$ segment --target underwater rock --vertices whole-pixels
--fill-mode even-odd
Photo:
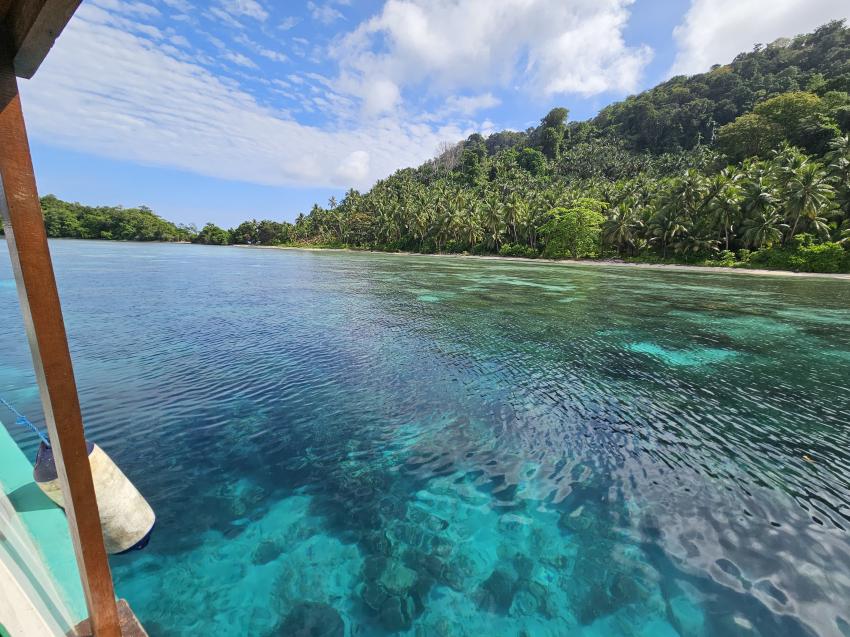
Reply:
[[[410,546],[421,548],[425,548],[430,544],[431,536],[427,531],[418,525],[414,524],[399,524],[392,528],[390,538],[398,542],[406,544]]]
[[[518,552],[514,557],[513,562],[514,567],[520,579],[530,579],[534,566],[534,561],[526,555]]]
[[[263,504],[266,498],[266,492],[262,487],[247,480],[240,480],[234,483],[228,483],[221,487],[219,493],[229,506],[231,513],[231,518],[238,518],[243,517],[256,510],[257,507]]]
[[[448,557],[454,551],[454,544],[449,540],[440,536],[434,536],[431,541],[431,553],[440,557]]]
[[[444,563],[438,556],[431,554],[425,554],[421,562],[421,565],[424,571],[434,578],[439,578],[442,576],[444,568]]]
[[[629,573],[625,572],[608,573],[590,570],[594,564],[588,563],[583,565],[580,576],[588,583],[587,593],[580,598],[577,610],[577,615],[582,624],[588,624],[605,615],[613,614],[619,609],[627,605],[636,604],[646,608],[650,597],[650,592],[642,578],[633,572]]]
[[[420,577],[417,578],[415,585],[410,590],[410,592],[415,604],[415,615],[418,616],[425,611],[425,602],[435,581],[429,577]]]
[[[382,587],[373,582],[367,582],[363,587],[361,594],[361,598],[368,608],[375,612],[379,612],[383,604],[387,597],[386,593]]]
[[[685,596],[678,596],[669,600],[668,606],[673,625],[680,634],[690,637],[702,637],[705,633],[705,618],[701,609]],[[850,631],[846,635],[850,637]]]
[[[272,635],[276,637],[344,637],[345,630],[342,618],[335,609],[325,604],[313,602],[302,602],[295,606]]]
[[[581,506],[570,512],[565,512],[561,514],[558,524],[560,528],[571,533],[580,534],[587,533],[593,529],[594,525],[594,511],[584,511],[585,507]]]
[[[394,545],[392,541],[382,529],[364,534],[361,538],[361,542],[367,553],[372,553],[378,555],[388,556],[392,554]]]
[[[531,519],[525,516],[514,513],[503,513],[499,518],[498,524],[500,532],[507,534],[525,534],[530,527],[532,523]]]
[[[599,618],[612,613],[616,609],[612,604],[609,596],[604,586],[599,582],[592,582],[587,589],[585,593],[575,600],[575,614],[581,624],[585,625],[589,625]]]
[[[415,637],[458,637],[457,626],[450,620],[444,617],[438,617],[433,623],[428,626],[417,625]]]
[[[415,608],[413,600],[408,596],[391,596],[386,599],[381,608],[379,618],[384,629],[390,632],[396,632],[406,630],[411,627]]]
[[[541,564],[545,564],[555,569],[560,571],[568,569],[572,560],[569,556],[559,553],[555,553],[551,554],[547,554],[541,555],[539,559]]]
[[[252,554],[252,563],[255,565],[264,565],[277,559],[282,554],[282,548],[275,542],[271,540],[264,540],[256,547]]]
[[[547,588],[542,584],[536,581],[530,581],[527,585],[526,590],[533,596],[536,601],[539,613],[547,619],[553,619],[557,617],[559,612],[549,595]]]
[[[458,592],[463,592],[465,576],[457,560],[443,563],[438,579],[438,581]]]
[[[514,597],[511,609],[511,615],[527,616],[536,614],[539,609],[539,601],[529,591],[523,590],[517,592]]]
[[[427,512],[417,507],[409,507],[407,515],[408,520],[432,532],[437,533],[444,531],[448,528],[449,522],[437,516]]]
[[[415,584],[417,577],[416,572],[394,559],[389,559],[379,580],[380,583],[389,593],[398,595],[406,593]]]
[[[381,555],[370,555],[365,559],[363,567],[363,576],[365,580],[370,581],[378,580],[386,567],[388,560],[387,558]]]
[[[649,592],[637,576],[624,573],[618,573],[614,577],[609,588],[609,595],[613,606],[617,607],[633,603],[642,602],[649,596]]]
[[[482,609],[503,614],[507,614],[512,604],[515,592],[514,587],[515,581],[513,576],[509,573],[500,569],[496,569],[485,582],[483,582],[476,593],[477,603]]]
[[[467,553],[459,553],[453,559],[444,561],[442,570],[438,579],[443,584],[459,592],[466,592],[466,583],[471,579],[479,579],[483,573],[478,569],[475,561]]]

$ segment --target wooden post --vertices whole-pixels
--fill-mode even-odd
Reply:
[[[0,24],[0,201],[7,240],[43,407],[63,494],[66,512],[94,635],[98,637],[121,637],[114,590],[106,554],[85,441],[80,408],[69,349],[39,201],[14,69],[11,38]]]

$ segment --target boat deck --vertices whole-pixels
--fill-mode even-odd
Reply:
[[[32,478],[32,465],[2,424],[0,424],[0,626],[12,637],[64,636],[87,616],[86,608],[66,520],[63,511],[41,493]]]

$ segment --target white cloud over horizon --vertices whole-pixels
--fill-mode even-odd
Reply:
[[[428,83],[432,90],[445,91],[482,88],[492,85],[506,86],[514,82],[534,95],[574,94],[588,96],[610,91],[634,91],[653,52],[646,46],[628,47],[623,36],[632,0],[508,0],[496,4],[488,0],[388,0],[379,14],[363,23],[339,41],[333,51],[341,66],[341,84],[364,100],[368,113],[391,111],[400,102],[403,89]]]
[[[256,0],[218,0],[199,16],[218,23],[218,36],[199,30],[198,39],[214,46],[212,51],[188,47],[188,40],[169,26],[146,24],[143,19],[161,12],[137,0],[93,0],[82,5],[34,80],[23,85],[31,134],[49,144],[141,164],[166,166],[217,178],[277,186],[365,188],[399,168],[416,165],[433,156],[441,142],[454,142],[475,131],[490,132],[494,122],[474,120],[476,114],[502,104],[487,85],[513,83],[544,96],[568,93],[588,94],[634,88],[650,54],[647,47],[627,47],[622,37],[632,0],[579,0],[566,9],[558,0],[507,0],[496,12],[483,0],[388,0],[380,14],[336,38],[334,52],[351,52],[350,61],[338,60],[336,75],[281,69],[279,77],[261,75],[260,58],[283,62],[289,59],[281,50],[265,48],[246,34],[247,24],[267,22],[270,10]],[[406,95],[408,88],[427,78],[437,78],[430,110]],[[301,122],[291,108],[273,104],[274,93],[297,102],[311,123]],[[366,48],[380,34],[392,42],[391,56],[371,52]],[[314,44],[301,37],[290,38],[293,53]],[[330,0],[307,7],[346,7],[345,0]],[[472,28],[458,22],[480,13],[482,23]],[[163,4],[182,12],[185,0],[163,0]],[[267,96],[246,87],[254,83],[271,87]],[[221,30],[231,30],[230,43],[224,42]],[[467,38],[459,37],[458,28],[468,29]],[[440,19],[435,10],[448,12],[448,18]]]
[[[300,124],[279,111],[261,105],[252,95],[200,66],[166,54],[155,40],[143,32],[129,33],[123,20],[94,5],[83,5],[34,80],[21,84],[30,131],[35,138],[51,144],[148,165],[164,165],[208,176],[276,186],[368,187],[375,180],[405,165],[418,164],[434,154],[440,141],[460,138],[468,132],[455,125],[432,127],[386,118],[373,119],[360,128],[326,129]]]
[[[833,19],[850,18],[850,2],[840,3],[833,0],[692,0],[691,5],[682,22],[673,32],[678,51],[669,75],[692,74],[708,71],[712,65],[729,63],[739,53],[751,50],[756,43],[768,44],[782,37],[792,37],[799,34],[809,32]]]

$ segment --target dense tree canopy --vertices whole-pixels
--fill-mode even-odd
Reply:
[[[195,233],[193,228],[176,225],[159,217],[150,209],[145,206],[134,208],[112,207],[94,207],[62,201],[51,194],[41,198],[46,230],[49,237],[64,237],[90,239],[106,239],[140,241],[188,241]]]
[[[605,108],[592,122],[598,129],[615,134],[635,150],[648,150],[655,153],[689,149],[713,140],[717,128],[752,110],[757,104],[782,93],[806,91],[822,96],[831,92],[850,93],[850,36],[842,21],[835,21],[822,26],[814,32],[791,39],[784,38],[766,46],[758,44],[752,52],[739,54],[729,65],[716,66],[709,72],[688,77],[682,76],[675,77],[646,92]]]

